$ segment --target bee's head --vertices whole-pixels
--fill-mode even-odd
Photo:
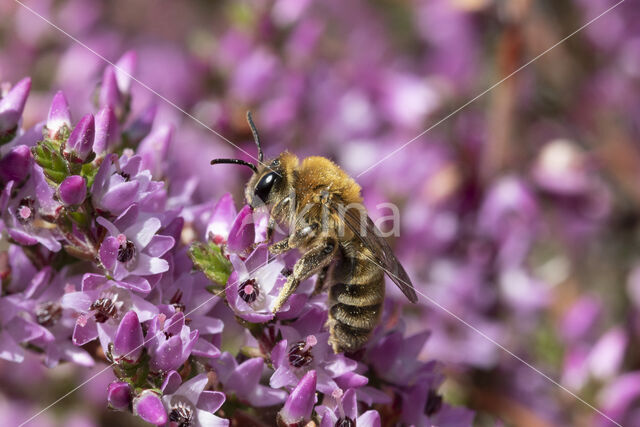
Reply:
[[[258,134],[252,119],[250,112],[247,112],[247,119],[252,131],[255,142],[258,148],[258,165],[253,164],[240,159],[216,159],[211,161],[211,164],[220,164],[225,163],[242,165],[251,168],[254,173],[247,184],[245,190],[246,201],[254,208],[265,205],[270,206],[287,195],[288,182],[291,178],[293,170],[298,165],[298,160],[296,156],[287,152],[283,152],[276,158],[265,163],[263,161],[263,153]]]
[[[274,159],[258,167],[257,170],[246,185],[245,192],[246,201],[254,208],[265,205],[272,206],[278,201],[287,197],[290,186],[290,182],[294,170],[298,163],[298,158],[294,155],[285,151]]]

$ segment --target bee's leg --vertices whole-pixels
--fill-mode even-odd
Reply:
[[[269,252],[274,255],[278,255],[282,253],[286,252],[292,248],[289,245],[289,240],[290,239],[286,238],[273,244],[268,247]]]
[[[312,248],[303,255],[296,263],[293,269],[293,273],[288,277],[287,281],[279,294],[272,312],[275,313],[280,310],[289,297],[296,289],[300,282],[306,279],[320,270],[324,267],[329,265],[334,258],[338,248],[337,240],[331,237],[321,240],[322,243]]]
[[[313,293],[313,295],[316,295],[322,292],[323,289],[327,279],[329,267],[331,267],[328,265],[324,267],[323,267],[318,274],[315,285]]]

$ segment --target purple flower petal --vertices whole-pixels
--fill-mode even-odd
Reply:
[[[26,178],[30,171],[32,159],[31,150],[25,145],[18,145],[3,157],[0,160],[0,179],[5,182],[14,181],[19,182]]]
[[[131,50],[124,53],[115,65],[115,74],[118,88],[121,93],[128,94],[130,91],[133,73],[134,74],[137,62],[137,52]]]
[[[72,339],[73,343],[77,346],[81,346],[97,338],[99,334],[98,331],[97,325],[93,316],[82,320],[77,322],[74,329]]]
[[[121,96],[118,87],[115,70],[111,65],[105,68],[102,78],[100,89],[98,102],[100,107],[109,107],[115,110],[121,106]]]
[[[175,241],[173,237],[164,235],[154,235],[148,245],[146,246],[145,251],[147,254],[153,257],[160,257],[170,250],[175,245]]]
[[[114,112],[110,107],[104,107],[95,115],[95,136],[93,146],[93,151],[99,155],[105,152],[110,152],[119,135],[118,122]]]
[[[139,396],[134,399],[133,404],[133,412],[145,421],[155,425],[164,425],[167,421],[167,414],[160,398],[155,392],[148,390],[144,390]]]
[[[173,394],[177,390],[181,383],[182,379],[180,375],[175,370],[171,370],[173,371],[168,372],[162,384],[161,389],[164,394]]]
[[[236,252],[240,252],[244,250],[254,243],[255,235],[255,231],[251,206],[245,205],[237,215],[230,229],[227,243],[229,250]]]
[[[112,353],[113,357],[116,362],[123,360],[129,363],[136,363],[142,354],[144,341],[142,328],[137,315],[134,311],[129,311],[122,319],[116,333]]]
[[[70,130],[72,126],[70,109],[67,100],[62,91],[58,91],[54,96],[49,112],[46,127],[50,138],[55,138],[60,129],[65,126]]]
[[[306,420],[310,420],[313,407],[316,401],[316,388],[317,376],[315,371],[308,371],[303,377],[288,397],[283,407],[278,413],[278,419],[282,421],[285,425],[290,425],[302,423]]]
[[[107,270],[111,270],[116,266],[117,256],[120,246],[118,239],[114,236],[107,236],[104,240],[100,247],[99,252],[100,261]]]
[[[124,382],[114,382],[109,385],[107,392],[107,396],[108,402],[110,407],[117,410],[124,410],[128,409],[132,401],[132,392],[131,388],[128,383]]]
[[[11,88],[11,89],[0,101],[0,134],[10,131],[16,127],[24,109],[25,104],[31,88],[31,78],[23,78]]]
[[[115,214],[119,214],[132,204],[136,198],[140,184],[138,181],[129,181],[116,185],[108,190],[100,200],[98,201],[99,207]]]
[[[24,360],[24,351],[14,340],[9,334],[4,331],[0,331],[0,358],[11,362],[20,363]]]
[[[215,413],[222,406],[226,399],[226,397],[224,393],[217,391],[208,391],[202,391],[197,402],[197,406],[198,408],[211,413]]]
[[[95,121],[92,114],[87,114],[79,121],[73,129],[67,141],[66,148],[68,152],[77,156],[80,160],[84,161],[92,151],[95,134]]]
[[[59,198],[67,206],[79,205],[85,200],[87,192],[86,183],[84,178],[78,175],[73,175],[66,178],[60,185],[58,189]]]

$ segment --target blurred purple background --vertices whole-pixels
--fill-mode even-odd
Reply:
[[[73,0],[28,0],[27,5],[112,62],[131,49],[138,53],[136,78],[248,152],[255,151],[243,114],[252,109],[268,158],[288,149],[301,156],[316,154],[332,158],[358,179],[373,216],[385,215],[374,207],[389,200],[401,207],[401,235],[392,243],[418,290],[625,425],[640,424],[640,256],[640,95],[640,6],[629,0],[374,168],[367,168],[616,3],[608,0],[535,1],[449,0],[355,1],[319,0],[149,2]],[[589,408],[423,297],[420,306],[405,307],[409,331],[433,331],[422,356],[441,360],[447,366],[446,400],[477,410],[479,426],[499,418],[512,425],[610,425]],[[25,110],[25,129],[46,115],[54,92],[63,88],[77,118],[87,109],[106,63],[14,1],[0,2],[0,81],[15,82],[27,74],[33,78],[33,89]],[[233,189],[237,206],[241,203],[246,170],[227,167],[210,168],[210,158],[247,156],[134,81],[132,116],[158,107],[158,123],[176,126],[170,159],[174,192],[193,190],[200,201],[216,198]],[[36,410],[92,373],[66,365],[46,372],[35,359],[18,366],[0,362],[0,421],[9,426],[17,413]],[[38,425],[87,426],[139,421],[103,410],[105,389],[111,374],[107,374],[38,419]],[[387,287],[392,298],[403,298],[396,288]]]

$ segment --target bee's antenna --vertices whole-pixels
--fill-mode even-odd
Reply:
[[[240,159],[231,159],[221,158],[219,159],[215,159],[211,161],[211,165],[220,164],[234,164],[243,165],[248,167],[251,168],[254,173],[258,173],[257,167],[253,164]]]
[[[259,155],[259,161],[262,162],[263,160],[263,153],[258,133],[252,118],[251,112],[247,110],[247,120],[251,129],[252,135],[253,133],[253,138],[257,146]]]

